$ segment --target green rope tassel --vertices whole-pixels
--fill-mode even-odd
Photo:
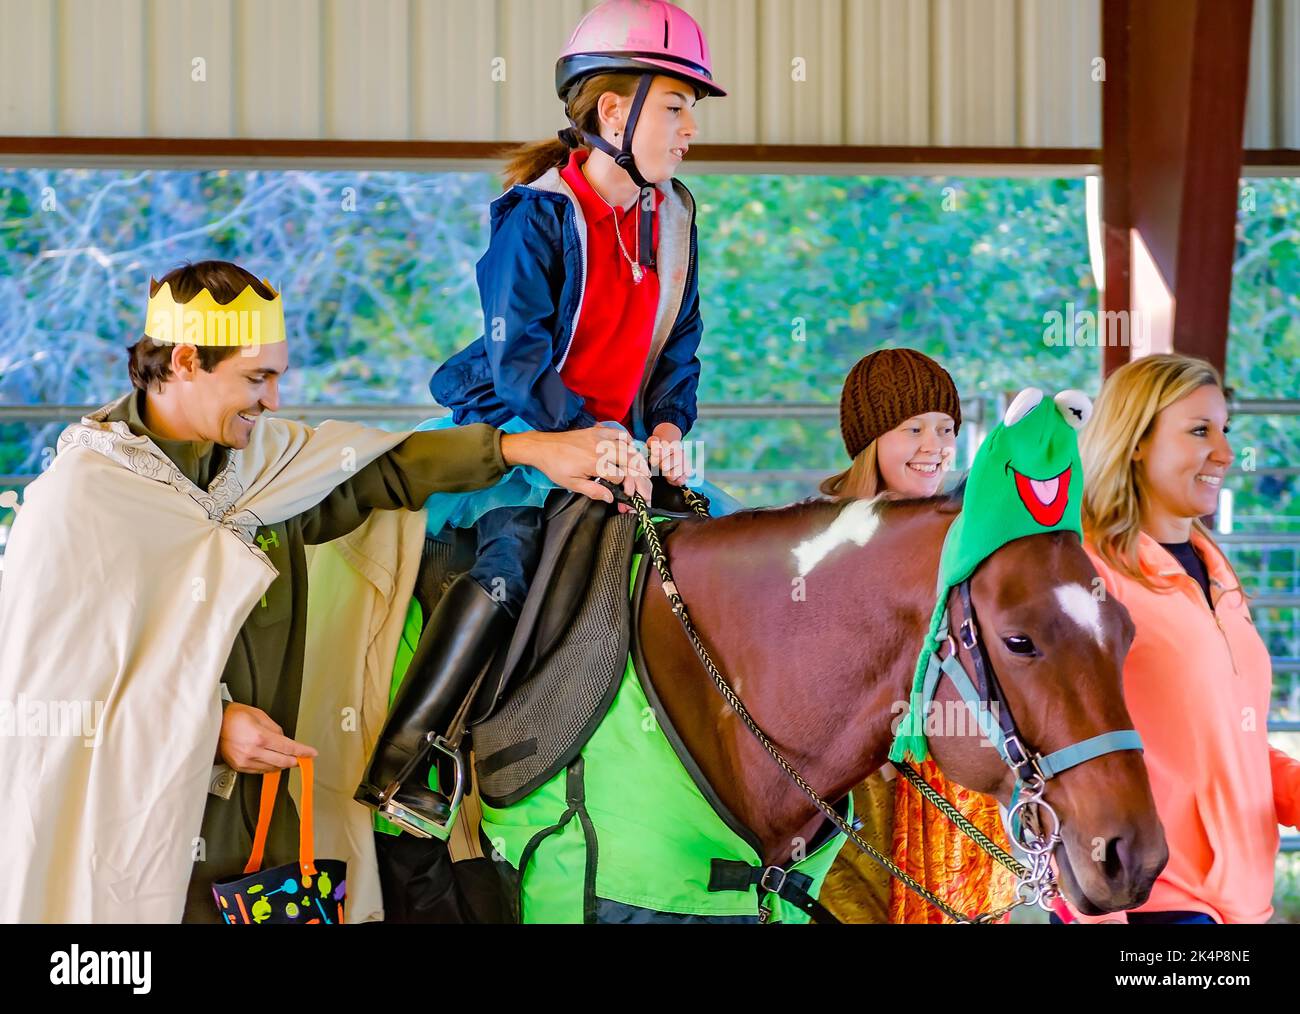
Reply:
[[[938,650],[943,640],[940,633],[946,611],[947,589],[938,597],[927,634],[917,661],[909,701],[909,708],[899,725],[889,753],[889,760],[896,763],[907,761],[918,763],[928,760],[928,744],[925,732],[925,719],[929,704],[925,697],[925,682],[931,656]]]

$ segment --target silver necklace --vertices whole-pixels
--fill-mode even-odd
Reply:
[[[594,191],[613,213],[616,239],[621,253],[630,266],[634,282],[638,284],[642,281],[645,275],[645,269],[640,265],[639,261],[632,258],[628,253],[622,239],[617,214],[612,205],[593,187]],[[640,196],[638,196],[636,207],[636,226],[638,238],[640,235]]]

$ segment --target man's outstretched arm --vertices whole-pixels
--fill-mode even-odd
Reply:
[[[493,485],[511,466],[526,465],[538,468],[560,486],[608,502],[613,494],[596,480],[600,478],[622,483],[629,494],[636,488],[649,501],[648,467],[631,446],[630,437],[619,428],[601,427],[554,433],[529,432],[509,435],[483,423],[416,433],[357,472],[354,477],[339,485],[315,508],[303,515],[304,539],[308,545],[329,542],[359,527],[373,509],[420,509],[434,492],[469,492]]]

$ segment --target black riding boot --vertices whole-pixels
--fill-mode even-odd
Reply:
[[[454,581],[434,608],[354,798],[419,836],[446,838],[457,804],[445,794],[428,788],[428,771],[439,755],[451,755],[437,739],[444,736],[480,673],[491,661],[497,648],[504,643],[514,622],[507,610],[466,574]]]

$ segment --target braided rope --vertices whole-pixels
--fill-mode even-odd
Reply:
[[[984,851],[1018,877],[1022,879],[1031,871],[993,841],[979,828],[965,817],[951,802],[933,788],[915,768],[904,762],[893,765],[923,796]]]

